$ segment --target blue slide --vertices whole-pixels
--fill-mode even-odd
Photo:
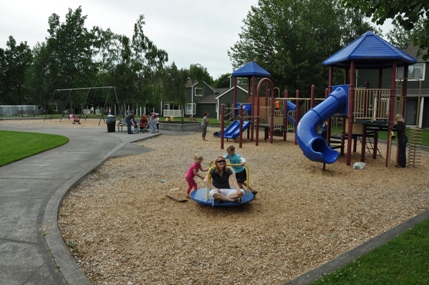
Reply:
[[[348,98],[348,85],[341,85],[334,90],[325,100],[307,112],[298,123],[297,132],[297,140],[300,147],[306,157],[313,161],[331,164],[338,160],[339,152],[330,148],[322,137],[317,136],[316,129],[324,123],[328,118],[337,113],[344,113],[347,108]]]
[[[235,120],[225,129],[224,133],[224,137],[228,139],[233,139],[237,138],[240,134],[240,122],[239,120]],[[242,131],[246,130],[250,125],[250,121],[244,121],[243,124]],[[219,138],[221,136],[221,132],[219,132],[218,135]]]
[[[287,105],[286,105],[287,107],[286,112],[292,111],[296,109],[296,105],[293,103],[289,101],[286,101]],[[288,121],[291,122],[293,126],[296,126],[295,118],[294,118],[288,114],[287,113]]]

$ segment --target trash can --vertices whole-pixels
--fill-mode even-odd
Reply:
[[[110,115],[107,116],[106,125],[107,123],[107,132],[115,132],[115,127],[116,121],[115,116],[110,114]]]

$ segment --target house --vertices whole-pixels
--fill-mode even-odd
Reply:
[[[211,117],[216,117],[219,121],[220,117],[222,103],[228,109],[233,107],[235,100],[239,103],[249,103],[249,91],[242,87],[241,84],[247,84],[249,88],[255,84],[256,77],[270,77],[270,74],[254,62],[249,62],[234,72],[232,75],[230,88],[215,88],[204,82],[200,83],[197,81],[189,79],[186,85],[186,94],[189,99],[185,105],[184,116],[188,117],[192,116],[197,117],[203,117],[204,113],[208,112]],[[165,117],[181,117],[183,110],[180,110],[180,107],[163,101],[161,114]],[[234,83],[237,87],[237,98],[234,98],[234,88],[232,78],[234,78]],[[225,117],[229,117],[227,112]]]
[[[193,116],[196,117],[203,117],[204,112],[214,112],[216,103],[212,98],[216,92],[214,88],[205,82],[203,81],[201,84],[197,81],[189,79],[185,86],[186,88],[187,103],[185,105],[184,116],[187,117]],[[169,102],[162,102],[162,111],[161,113],[163,117],[181,117],[183,110],[181,110],[180,106],[173,104]]]
[[[190,103],[186,104],[186,108],[185,115],[188,116],[203,117],[205,112],[209,112],[212,117],[215,112],[216,102],[215,98],[218,91],[204,81],[201,85],[198,82],[194,82],[189,86],[188,93],[190,97]]]
[[[198,117],[203,117],[205,112],[209,112],[210,116],[219,120],[220,119],[222,104],[224,104],[226,109],[225,114],[226,118],[230,118],[233,110],[232,110],[234,102],[234,87],[226,88],[214,88],[210,86],[204,82],[203,94],[199,96],[194,96],[191,103],[186,104],[187,108],[185,113],[187,117],[191,115],[190,111],[192,111],[191,104],[194,106],[194,111],[193,116]],[[237,86],[237,102],[242,103],[248,103],[248,93],[246,89],[240,86]],[[198,94],[195,88],[193,94]]]
[[[220,119],[222,104],[224,104],[225,108],[225,118],[228,119],[232,118],[232,113],[234,108],[233,103],[234,105],[234,87],[225,90],[216,97],[216,117],[219,121]],[[248,91],[242,87],[241,86],[237,86],[237,103],[248,103],[249,101]]]
[[[411,44],[408,47],[402,51],[417,59],[417,63],[413,64],[408,67],[408,75],[404,76],[404,66],[397,67],[396,78],[396,93],[398,97],[402,92],[403,87],[404,89],[404,77],[407,78],[406,107],[405,113],[406,125],[413,125],[422,128],[429,128],[429,76],[426,70],[429,62],[423,60],[421,56],[417,56],[418,48]],[[379,84],[373,79],[378,78],[378,70],[358,70],[357,75],[357,87],[368,87],[372,88],[377,86]],[[385,88],[390,88],[391,82],[391,69],[388,68],[383,70],[382,78],[383,78],[381,85]]]
[[[406,119],[406,123],[410,125],[415,125],[421,128],[429,128],[429,75],[426,71],[428,65],[427,61],[423,60],[421,55],[417,56],[418,48],[411,43],[404,51],[417,59],[417,63],[409,67],[408,74],[407,98]],[[397,73],[399,78],[403,79],[403,69],[399,68]]]
[[[189,103],[186,103],[185,108],[185,117],[189,117],[192,116],[202,118],[205,112],[209,112],[210,117],[218,119],[219,121],[222,104],[225,104],[225,108],[231,108],[234,103],[234,87],[226,88],[215,88],[204,82],[202,84],[198,84],[198,82],[193,82],[187,85],[187,93],[189,97]],[[247,90],[240,86],[237,87],[237,98],[238,102],[248,103],[248,94]]]

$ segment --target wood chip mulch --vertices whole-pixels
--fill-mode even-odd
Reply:
[[[246,139],[241,150],[235,141],[225,142],[225,148],[231,144],[236,145],[236,151],[248,160],[251,186],[259,192],[251,203],[238,207],[213,207],[200,205],[191,200],[182,203],[169,199],[166,194],[183,200],[187,185],[184,176],[196,152],[204,155],[203,168],[208,168],[209,162],[226,151],[220,149],[219,139],[208,135],[208,142],[202,141],[199,133],[186,136],[173,136],[163,135],[137,143],[153,150],[148,153],[110,159],[73,189],[64,200],[59,215],[59,225],[64,239],[76,261],[93,284],[283,284],[361,244],[429,208],[428,153],[424,152],[419,167],[395,168],[396,145],[393,149],[390,168],[385,167],[385,144],[379,146],[382,156],[374,160],[368,153],[365,168],[361,170],[352,169],[353,163],[359,161],[360,153],[353,154],[351,166],[346,166],[346,157],[341,157],[324,171],[321,164],[307,160],[290,136],[286,142],[276,136],[274,144],[261,140],[258,146]],[[201,179],[196,178],[199,187],[204,187]],[[210,133],[218,131],[211,127]]]

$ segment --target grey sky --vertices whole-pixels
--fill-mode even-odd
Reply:
[[[142,13],[145,17],[146,24],[144,28],[146,34],[159,48],[167,51],[169,55],[169,65],[174,61],[179,68],[189,68],[190,64],[200,64],[206,68],[212,77],[216,79],[223,74],[233,72],[227,52],[239,39],[239,35],[243,22],[252,5],[257,5],[258,0],[86,0],[14,0],[0,0],[0,47],[5,48],[8,39],[11,34],[18,43],[25,41],[32,49],[37,42],[44,42],[47,34],[49,16],[56,12],[60,17],[60,21],[64,22],[69,8],[75,10],[80,6],[87,17],[86,24],[87,28],[98,26],[104,29],[110,28],[114,33],[132,36],[133,26]],[[389,27],[388,23],[384,28]]]
[[[146,34],[159,48],[168,51],[170,64],[174,61],[179,68],[189,68],[190,64],[198,63],[205,67],[214,79],[225,73],[233,71],[227,51],[239,38],[244,19],[252,6],[257,4],[257,0],[121,0],[41,0],[37,1],[31,0],[0,0],[0,47],[5,48],[10,34],[19,43],[25,41],[32,49],[37,42],[44,42],[47,34],[49,16],[56,12],[60,17],[60,21],[64,22],[69,8],[75,10],[80,6],[82,7],[83,15],[87,15],[86,27],[99,26],[104,29],[110,28],[114,33],[132,36],[133,26],[142,13],[145,17],[146,24],[144,28]]]

